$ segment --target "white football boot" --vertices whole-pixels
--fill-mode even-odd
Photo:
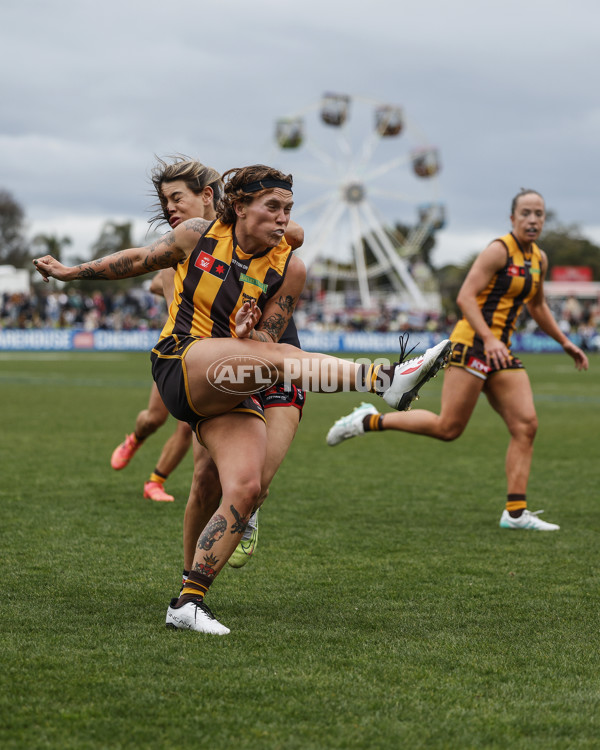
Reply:
[[[350,438],[360,435],[365,434],[364,430],[363,421],[365,416],[378,413],[376,407],[370,404],[363,402],[349,414],[338,419],[330,429],[326,439],[328,445],[334,446]]]
[[[448,364],[452,347],[451,341],[447,339],[427,350],[424,354],[396,365],[390,386],[382,395],[387,404],[398,411],[404,411],[409,409],[412,402],[417,398],[420,388]]]
[[[187,629],[207,633],[219,635],[230,634],[230,629],[219,623],[207,605],[200,599],[188,602],[179,607],[175,606],[177,599],[172,599],[166,615],[166,627],[173,629]]]
[[[525,509],[520,517],[515,518],[510,516],[509,512],[506,510],[503,511],[499,524],[501,528],[534,530],[543,531],[552,531],[561,529],[559,525],[543,521],[538,518],[538,514],[543,513],[543,510],[532,512]]]

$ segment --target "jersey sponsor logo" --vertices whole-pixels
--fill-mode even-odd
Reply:
[[[225,279],[229,271],[230,267],[228,264],[203,251],[198,256],[194,264],[197,268],[221,279]]]
[[[510,265],[507,270],[507,273],[509,276],[518,277],[516,276],[523,277],[526,275],[526,270],[523,266]]]
[[[260,281],[248,276],[241,272],[240,277],[240,281],[254,285],[258,287],[265,293],[266,293],[268,289],[268,285],[261,282]]]
[[[491,367],[481,360],[478,359],[473,356],[471,356],[467,362],[466,366],[473,370],[479,371],[486,374],[491,371]]]

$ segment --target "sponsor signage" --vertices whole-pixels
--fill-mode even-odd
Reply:
[[[0,351],[150,351],[158,341],[159,330],[110,331],[102,330],[87,331],[63,329],[0,329]],[[340,332],[320,332],[301,330],[299,336],[302,348],[307,351],[348,353],[390,353],[397,357],[399,352],[398,333]],[[562,347],[547,335],[536,333],[514,333],[512,339],[512,352],[525,352],[562,351]],[[410,335],[411,343],[415,348],[409,357],[417,356],[443,339],[447,334],[434,334],[422,331],[412,331]],[[579,346],[581,339],[580,335],[572,334],[571,339]]]
[[[590,282],[593,281],[593,271],[591,267],[587,266],[554,266],[551,270],[551,281],[558,281]]]

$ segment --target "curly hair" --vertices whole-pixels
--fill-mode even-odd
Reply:
[[[274,168],[259,164],[241,168],[234,168],[225,172],[222,176],[224,191],[216,209],[218,219],[225,225],[233,225],[236,219],[235,204],[240,203],[248,205],[255,199],[271,189],[271,187],[260,188],[256,183],[272,180],[289,184],[290,190],[293,184],[292,174],[287,175]],[[253,191],[249,192],[244,189],[253,184]]]
[[[149,225],[168,223],[167,201],[162,190],[163,184],[179,180],[183,181],[189,190],[198,196],[208,185],[213,191],[213,203],[215,210],[222,195],[223,187],[220,175],[216,170],[203,164],[199,161],[183,155],[170,156],[171,163],[157,157],[157,163],[152,169],[151,178],[158,201],[151,208],[154,214],[149,221]]]

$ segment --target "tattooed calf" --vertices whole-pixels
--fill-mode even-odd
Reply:
[[[242,518],[233,505],[230,505],[230,509],[233,515],[236,520],[231,527],[231,534],[240,534],[244,532],[247,526],[249,520],[249,516],[243,516]]]
[[[217,541],[223,537],[227,527],[227,521],[222,515],[216,515],[209,522],[205,529],[200,536],[197,545],[198,549],[210,550]]]
[[[200,563],[195,563],[193,568],[195,572],[201,573],[205,575],[209,578],[213,578],[216,576],[215,567],[219,561],[214,555],[210,554],[204,556],[204,562]]]

